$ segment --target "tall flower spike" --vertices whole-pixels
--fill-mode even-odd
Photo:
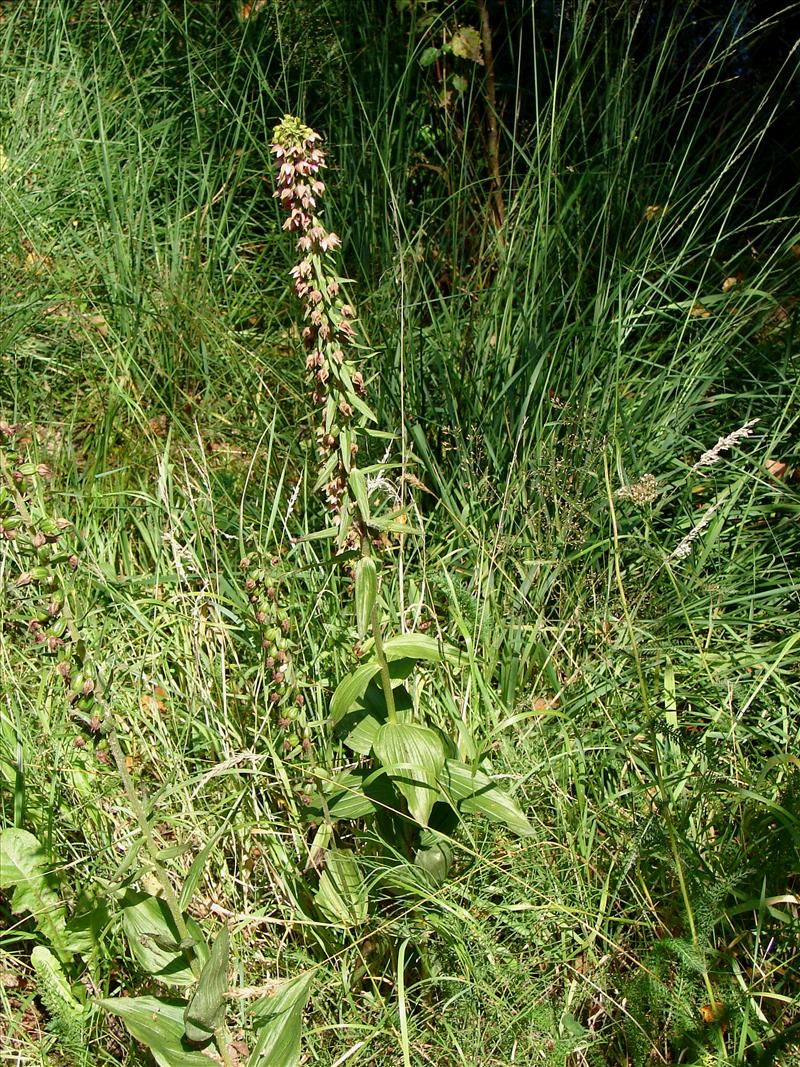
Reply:
[[[295,117],[286,116],[274,130],[271,149],[277,164],[275,197],[288,216],[283,228],[297,235],[298,263],[290,270],[294,290],[302,305],[305,325],[301,333],[306,351],[306,366],[313,402],[319,409],[319,421],[315,433],[320,469],[317,485],[339,530],[339,543],[357,544],[366,534],[366,517],[350,491],[359,424],[354,421],[374,418],[364,402],[364,379],[355,361],[347,358],[347,351],[356,344],[355,311],[340,295],[343,279],[336,273],[331,254],[342,246],[339,236],[327,230],[317,210],[326,186],[318,174],[326,166],[319,135]]]

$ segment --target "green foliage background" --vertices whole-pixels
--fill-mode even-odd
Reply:
[[[80,626],[110,690],[133,776],[177,882],[190,877],[189,912],[211,932],[225,919],[240,963],[233,984],[242,991],[315,968],[303,1050],[309,1064],[758,1064],[794,1062],[798,988],[798,687],[800,535],[797,314],[800,230],[791,126],[799,71],[791,43],[771,65],[742,63],[776,37],[756,7],[734,33],[734,9],[708,24],[700,6],[491,4],[505,225],[497,230],[489,206],[486,67],[447,49],[459,27],[479,27],[479,4],[271,1],[247,17],[223,4],[56,2],[0,5],[0,292],[0,420],[25,427],[27,458],[51,468],[36,514],[70,519]],[[438,691],[422,676],[417,699],[445,730],[463,724],[536,828],[531,839],[467,818],[458,832],[453,876],[434,893],[412,883],[347,935],[309,918],[308,757],[285,748],[266,701],[265,670],[238,563],[253,552],[291,561],[287,601],[316,759],[335,764],[342,751],[328,724],[330,698],[358,639],[345,576],[331,569],[318,542],[292,540],[321,527],[297,317],[286,276],[292,257],[272,195],[269,131],[287,110],[324,133],[329,160],[326,222],[343,237],[345,266],[372,346],[370,396],[403,473],[393,490],[426,534],[394,545],[401,568],[383,581],[388,620],[395,629],[418,627],[468,650],[469,666]],[[134,821],[99,737],[81,746],[48,656],[14,625],[14,545],[0,546],[0,818],[42,841],[70,918],[145,887],[148,875]],[[31,961],[37,924],[11,911],[11,892],[0,899],[1,1045],[21,1064],[71,1063]],[[96,997],[151,989],[112,916],[69,976]],[[147,1056],[98,1011],[84,1031],[87,1063],[144,1065]],[[367,883],[381,883],[381,860],[356,822]],[[695,466],[717,441],[757,419],[712,465]],[[245,1010],[233,1002],[233,1035],[248,1041]]]

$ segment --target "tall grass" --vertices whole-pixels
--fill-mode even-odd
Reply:
[[[698,41],[692,8],[576,3],[569,12],[521,2],[493,9],[506,226],[499,233],[490,219],[483,68],[451,57],[426,67],[421,58],[474,16],[470,5],[412,5],[406,14],[368,1],[272,4],[246,21],[215,5],[56,2],[2,12],[1,290],[0,419],[32,426],[30,452],[53,468],[49,508],[75,523],[81,563],[75,578],[84,629],[110,686],[132,772],[173,870],[183,877],[209,841],[189,910],[209,926],[227,920],[239,952],[241,991],[317,967],[303,1043],[308,1062],[487,1064],[790,1063],[796,1054],[798,919],[798,520],[797,191],[786,176],[797,157],[784,136],[798,80],[796,49],[760,79],[741,64],[773,30],[750,17],[743,41],[724,28]],[[286,250],[268,176],[268,131],[289,110],[326,134],[330,208],[376,354],[370,368],[381,428],[397,432],[398,494],[423,520],[425,537],[400,549],[396,629],[422,624],[468,650],[471,665],[430,702],[443,723],[463,723],[535,824],[536,836],[522,843],[468,820],[459,832],[455,877],[437,892],[372,917],[368,933],[338,939],[308,915],[307,765],[285,754],[268,714],[264,668],[238,561],[257,551],[292,561],[292,613],[303,639],[297,654],[315,745],[331,764],[343,758],[326,725],[330,694],[356,639],[344,585],[313,540],[294,541],[320,527],[309,467],[310,434]],[[149,886],[136,828],[101,746],[74,747],[76,731],[37,648],[11,630],[4,592],[0,729],[0,805],[4,825],[23,825],[42,839],[73,904],[83,888],[110,901],[109,930],[83,976],[93,992],[146,987],[113,919],[114,900],[128,885]],[[3,1056],[11,1063],[63,1063],[28,963],[34,930],[3,901],[0,944]],[[145,1056],[98,1014],[87,1039],[90,1064],[141,1064]],[[692,468],[717,440],[757,418],[753,432],[707,467]],[[440,103],[454,70],[467,86]],[[10,584],[10,549],[2,549],[0,577]],[[397,968],[405,944],[425,951]]]

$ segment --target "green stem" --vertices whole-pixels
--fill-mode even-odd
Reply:
[[[394,724],[397,720],[396,711],[389,667],[381,637],[380,623],[377,600],[372,609],[371,621],[376,657],[379,663],[382,684],[387,711],[388,722]]]
[[[393,723],[397,722],[396,710],[389,666],[382,640],[379,611],[378,610],[378,600],[377,596],[371,610],[370,621],[376,655],[380,668],[381,681],[386,705],[388,722]],[[371,556],[371,548],[369,538],[363,532],[366,528],[364,517],[359,514],[362,526],[361,551],[363,557],[367,558]]]

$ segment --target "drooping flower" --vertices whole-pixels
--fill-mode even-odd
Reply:
[[[290,271],[295,292],[302,304],[305,323],[302,332],[313,403],[321,409],[315,435],[320,468],[319,485],[332,516],[339,524],[339,543],[356,542],[365,532],[366,526],[357,501],[350,494],[350,475],[358,448],[356,419],[372,417],[364,403],[366,391],[363,375],[346,351],[356,343],[356,313],[352,305],[341,297],[342,280],[338,275],[330,255],[342,246],[339,236],[327,230],[318,212],[318,203],[326,188],[318,173],[326,166],[319,135],[295,117],[287,116],[274,128],[272,150],[278,164],[274,196],[288,216],[283,228],[297,235],[296,248],[300,258]]]

